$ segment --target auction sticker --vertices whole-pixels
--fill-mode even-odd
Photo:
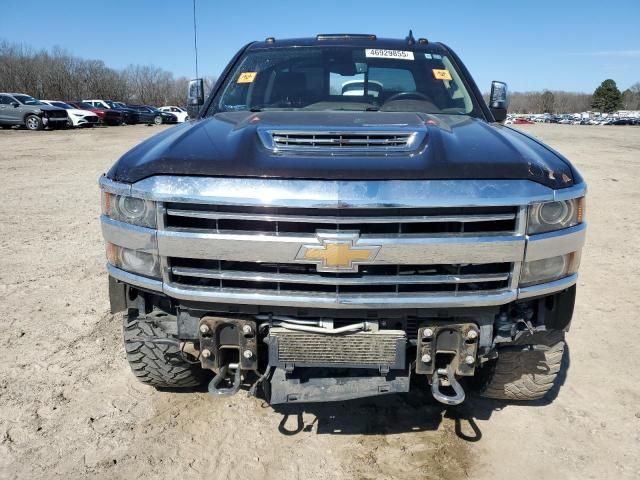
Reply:
[[[242,72],[239,76],[237,80],[237,83],[252,83],[255,79],[257,72]]]
[[[452,80],[452,77],[450,73],[447,69],[432,69],[433,74],[435,79],[438,80],[448,80],[448,81]]]
[[[414,56],[412,51],[389,50],[383,49],[365,49],[365,56],[368,58],[386,58],[391,59],[410,60],[414,60]]]

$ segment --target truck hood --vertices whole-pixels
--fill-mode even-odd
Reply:
[[[567,187],[579,182],[574,176],[570,163],[558,153],[523,133],[505,126],[462,115],[427,115],[412,113],[373,112],[243,112],[223,113],[168,129],[146,140],[122,156],[106,175],[113,180],[132,183],[153,175],[177,175],[339,180],[494,179],[528,179],[556,189]],[[410,153],[387,155],[369,155],[365,152],[342,155],[274,151],[265,147],[258,134],[261,129],[291,130],[324,129],[329,131],[366,129],[390,127],[425,133],[422,147]]]

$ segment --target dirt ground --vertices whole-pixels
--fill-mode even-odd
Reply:
[[[561,378],[562,388],[547,401],[529,405],[515,405],[472,398],[463,408],[446,411],[421,393],[329,405],[276,410],[242,394],[220,400],[201,392],[177,393],[159,392],[136,381],[124,359],[120,319],[109,314],[104,252],[100,233],[98,177],[127,149],[162,128],[142,126],[47,132],[0,131],[0,478],[97,478],[326,479],[530,479],[640,479],[640,375],[633,343],[638,330],[640,277],[637,239],[640,233],[640,127],[533,125],[523,128],[574,160],[589,183],[587,247],[583,256],[576,310]]]

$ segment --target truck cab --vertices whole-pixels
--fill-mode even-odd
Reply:
[[[190,85],[189,105],[199,107],[198,119],[161,132],[128,152],[100,179],[111,311],[124,313],[124,339],[131,368],[141,381],[159,387],[188,387],[207,382],[212,395],[231,395],[244,385],[274,404],[341,400],[409,391],[421,377],[437,400],[448,405],[460,404],[472,388],[491,398],[530,400],[540,398],[555,384],[572,315],[580,256],[585,237],[585,182],[567,158],[530,136],[502,124],[507,114],[506,84],[494,82],[488,106],[468,71],[450,47],[423,39],[381,39],[373,35],[338,35],[286,40],[271,38],[244,46],[226,68],[205,101],[201,82]]]

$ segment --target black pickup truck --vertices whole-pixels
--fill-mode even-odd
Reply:
[[[200,107],[197,120],[161,132],[129,151],[100,179],[111,311],[124,313],[124,342],[132,371],[142,382],[159,387],[191,387],[206,382],[214,395],[230,395],[244,387],[265,396],[272,404],[342,400],[429,387],[437,400],[450,405],[461,403],[471,388],[488,397],[517,400],[539,399],[551,389],[558,373],[573,312],[578,267],[585,238],[585,181],[565,157],[532,137],[502,124],[507,114],[506,84],[494,81],[488,106],[458,55],[443,44],[420,39],[380,39],[373,35],[320,35],[314,38],[283,40],[271,38],[247,45],[233,58],[204,102],[201,80],[190,83],[189,105]]]

